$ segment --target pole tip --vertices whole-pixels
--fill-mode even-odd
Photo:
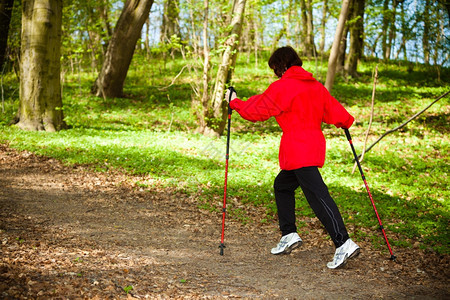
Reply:
[[[392,254],[390,258],[390,260],[395,261],[397,257],[396,256]]]
[[[219,247],[220,249],[220,255],[223,256],[224,254],[224,250],[225,246],[222,242]]]

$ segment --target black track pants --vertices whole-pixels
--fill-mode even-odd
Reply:
[[[274,185],[275,195],[278,212],[280,231],[285,235],[297,231],[295,223],[295,190],[300,186],[309,204],[330,235],[336,247],[342,246],[349,237],[338,208],[334,201],[330,195],[326,186],[317,167],[306,167],[288,171],[282,170],[275,179]]]

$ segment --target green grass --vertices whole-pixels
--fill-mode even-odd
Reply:
[[[128,75],[125,88],[126,98],[105,100],[89,95],[90,87],[95,78],[88,74],[66,74],[63,98],[65,119],[71,129],[54,133],[21,131],[8,125],[18,108],[18,82],[13,74],[4,75],[4,111],[0,115],[0,141],[14,148],[56,158],[68,164],[86,164],[99,171],[114,169],[141,176],[138,185],[142,187],[171,187],[197,196],[200,206],[220,211],[223,190],[225,138],[213,139],[194,133],[196,123],[191,111],[191,82],[199,77],[186,69],[173,85],[165,89],[185,65],[182,59],[168,60],[165,69],[163,63],[154,59],[151,63],[138,55],[134,60]],[[387,136],[365,156],[363,167],[385,228],[394,246],[408,246],[419,240],[424,248],[449,254],[449,194],[448,190],[449,154],[449,100],[448,96],[434,105],[422,116],[399,131]],[[279,171],[277,159],[280,131],[273,118],[265,123],[250,123],[233,114],[228,190],[230,198],[229,211],[232,216],[245,222],[250,221],[245,209],[246,205],[263,206],[267,212],[266,219],[273,219],[276,213],[272,187],[274,178]],[[450,69],[441,70],[441,78],[447,78],[446,82],[439,82],[432,67],[414,65],[414,72],[408,72],[408,64],[379,64],[379,77],[376,96],[375,114],[369,139],[369,145],[382,133],[397,126],[449,89]],[[377,233],[369,234],[378,224],[358,171],[352,174],[353,165],[351,151],[342,131],[331,126],[324,126],[328,148],[326,164],[321,171],[332,195],[338,204],[346,222],[357,227],[352,233],[358,239],[372,239],[376,245],[383,246],[384,242]],[[376,62],[363,62],[360,66],[361,77],[356,80],[337,78],[333,93],[357,119],[351,130],[357,151],[361,152],[364,132],[368,126],[372,88],[372,74]],[[254,62],[247,64],[245,55],[240,58],[236,70],[233,83],[242,99],[261,92],[276,78],[261,60],[258,68],[254,68]],[[313,216],[312,212],[300,191],[296,207],[298,216]],[[316,73],[315,61],[304,61],[305,69]],[[317,67],[318,76],[324,77],[325,65],[320,63]]]

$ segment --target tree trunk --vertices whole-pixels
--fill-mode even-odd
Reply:
[[[389,56],[387,56],[388,52],[387,53],[388,35],[388,31],[390,20],[389,1],[391,0],[384,0],[383,5],[383,12],[382,33],[382,53],[383,57],[385,60],[389,59]]]
[[[377,49],[378,41],[382,38],[383,34],[381,31],[375,38],[372,43],[373,44],[368,45],[368,47],[370,55],[371,56],[375,58],[376,57],[378,57],[376,50]]]
[[[434,14],[437,21],[436,22],[436,39],[435,37],[436,42],[434,44],[434,53],[433,58],[434,64],[438,71],[438,81],[440,81],[440,71],[441,63],[439,63],[440,53],[440,49],[444,43],[442,40],[442,37],[445,37],[444,23],[443,20],[445,19],[444,12],[441,13],[437,7],[433,13]],[[442,65],[445,61],[446,60],[442,60]]]
[[[260,30],[261,24],[260,26],[261,20],[260,15],[257,14],[259,13],[255,10],[254,28],[254,48],[255,64],[255,68],[258,68],[258,55],[259,45],[260,37],[259,39],[260,34]]]
[[[308,12],[306,4],[306,0],[300,0],[301,17],[302,23],[302,28],[300,36],[301,36],[301,42],[303,50],[302,52],[303,56],[310,57],[311,57],[310,52],[310,47],[308,43]]]
[[[362,56],[363,49],[364,21],[365,0],[352,0],[351,16],[348,18],[352,20],[352,24],[349,26],[350,34],[350,47],[348,55],[345,66],[345,70],[350,76],[354,77],[358,76],[357,71],[357,66],[358,62]]]
[[[316,49],[314,41],[314,36],[313,13],[312,0],[300,0],[300,4],[302,24],[303,29],[301,35],[301,40],[303,44],[303,55],[307,57],[314,57],[316,53]]]
[[[342,35],[340,44],[339,45],[339,53],[337,58],[336,67],[336,73],[343,73],[344,69],[345,62],[346,56],[347,42],[349,30],[349,26],[346,24],[344,28],[344,31]]]
[[[271,46],[272,44],[271,49],[270,51],[273,52],[278,48],[278,44],[282,37],[286,35],[286,23],[283,23],[283,27],[281,29],[278,33],[279,34],[275,35],[272,41]]]
[[[247,64],[250,64],[252,51],[253,51],[253,44],[255,41],[255,33],[253,29],[254,27],[254,16],[252,12],[251,14],[247,14],[248,21],[246,27],[245,25],[246,31],[246,35],[245,33],[244,38],[240,39],[244,42],[241,44],[246,46],[244,48],[247,52]]]
[[[85,19],[85,30],[88,35],[87,45],[89,49],[89,53],[91,57],[91,64],[93,75],[100,71],[98,70],[102,63],[97,59],[102,57],[104,53],[103,54],[102,39],[101,34],[103,30],[99,30],[99,29],[96,23],[97,19],[99,16],[93,8],[87,3],[87,14],[89,17]]]
[[[98,9],[100,13],[100,17],[102,20],[102,26],[108,39],[112,36],[112,29],[109,20],[108,10],[108,6],[107,3],[101,2],[98,7]]]
[[[339,54],[339,45],[341,41],[347,17],[349,4],[349,0],[343,0],[342,6],[336,31],[329,58],[328,64],[328,68],[325,86],[330,93],[333,85],[336,72],[336,68],[337,58]]]
[[[398,1],[397,0],[393,0],[392,6],[392,10],[390,14],[390,22],[388,40],[385,56],[388,60],[391,56],[393,41],[395,40],[396,30],[395,22],[396,16],[396,11],[398,3]]]
[[[209,74],[210,70],[210,60],[208,42],[209,3],[209,0],[204,0],[204,6],[203,29],[203,66],[202,85],[201,92],[193,96],[192,106],[197,119],[198,119],[199,125],[197,131],[204,134],[208,130],[206,121],[205,116],[207,115],[209,107],[209,84],[210,78]],[[197,100],[201,95],[201,100],[200,102]]]
[[[398,49],[396,54],[394,58],[397,60],[400,56],[400,54],[403,50],[404,56],[403,60],[407,61],[406,49],[407,33],[409,30],[408,26],[411,26],[410,24],[407,24],[405,17],[406,12],[405,11],[404,5],[404,1],[400,1],[401,9],[400,17],[401,21],[401,27],[402,41],[400,46]],[[412,27],[413,28],[416,26],[412,26]]]
[[[313,11],[312,0],[307,0],[306,6],[307,12],[307,35],[306,39],[307,49],[307,53],[308,57],[315,57],[316,55],[316,50],[314,38],[314,34],[313,15]]]
[[[424,26],[422,42],[423,52],[423,56],[425,64],[429,64],[430,60],[430,44],[429,42],[430,38],[430,34],[429,30],[430,26],[430,11],[431,9],[430,0],[426,0],[425,3],[424,12],[422,18],[423,18]]]
[[[99,75],[93,87],[93,92],[96,96],[111,97],[122,97],[124,83],[136,46],[137,40],[140,39],[142,27],[149,15],[153,0],[127,0],[118,21],[108,46],[103,64]]]
[[[166,0],[164,4],[164,11],[162,20],[161,31],[160,39],[162,43],[167,43],[173,35],[179,35],[180,31],[178,26],[179,10],[179,5],[176,0]]]
[[[96,25],[102,29],[100,33],[99,34],[101,38],[101,43],[99,47],[101,50],[101,57],[100,62],[103,58],[108,46],[109,41],[113,33],[110,22],[109,13],[108,15],[109,5],[109,0],[107,1],[101,1],[97,4],[96,8],[98,11],[98,16],[101,20],[101,24]],[[96,21],[97,20],[92,21],[95,23]]]
[[[321,38],[319,48],[321,55],[324,53],[325,49],[325,42],[326,38],[325,34],[326,28],[327,19],[328,11],[328,0],[324,0],[323,3],[322,13],[321,28],[320,26]]]
[[[22,8],[22,24],[20,78],[20,99],[19,108],[16,120],[18,128],[34,131],[56,131],[66,127],[63,118],[60,77],[60,52],[62,28],[62,0],[24,0]]]
[[[2,69],[3,63],[5,59],[6,49],[7,48],[8,34],[10,25],[12,9],[13,7],[13,1],[15,0],[0,0],[0,72]]]
[[[213,96],[212,97],[211,110],[212,116],[208,117],[207,127],[213,130],[216,134],[221,135],[223,132],[225,127],[227,116],[227,105],[224,99],[225,85],[230,81],[236,60],[237,55],[237,51],[235,51],[238,45],[241,33],[242,25],[246,2],[246,0],[235,0],[230,27],[231,29],[225,42],[225,49],[222,55],[222,60],[217,73]]]
[[[192,43],[193,49],[193,53],[197,55],[200,51],[198,47],[200,43],[199,39],[197,36],[196,31],[196,27],[195,22],[196,18],[194,17],[195,13],[194,8],[194,4],[193,0],[188,0],[187,3],[188,3],[190,20],[190,29],[188,25],[188,32],[190,32],[189,36]]]
[[[292,0],[289,0],[288,3],[287,12],[283,15],[285,15],[285,23],[287,24],[286,31],[286,36],[287,42],[288,44],[292,44],[292,36],[293,34],[291,30],[291,25],[293,6]]]
[[[145,22],[146,26],[145,35],[145,41],[144,43],[147,56],[147,58],[149,57],[150,53],[150,22],[150,18],[147,18]]]

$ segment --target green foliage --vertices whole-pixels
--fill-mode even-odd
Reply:
[[[126,293],[126,294],[130,293],[133,289],[133,286],[131,285],[127,285],[129,286],[123,287],[123,289]]]
[[[144,57],[136,56],[130,68],[125,87],[126,98],[104,100],[91,96],[89,90],[95,76],[85,73],[66,74],[63,89],[64,115],[70,129],[54,133],[21,131],[8,125],[18,108],[18,81],[12,73],[4,77],[5,112],[0,115],[0,141],[18,149],[56,158],[70,165],[85,164],[99,171],[118,169],[141,177],[135,184],[141,188],[171,187],[196,196],[199,206],[220,212],[223,192],[225,137],[214,139],[193,133],[197,125],[191,111],[191,74],[184,71],[171,87],[167,87],[186,64],[182,59],[168,60],[165,71],[161,60],[147,61]],[[431,248],[442,253],[449,253],[449,219],[450,194],[447,187],[449,169],[448,110],[448,97],[436,103],[422,116],[409,124],[400,131],[387,136],[366,155],[362,164],[381,218],[394,246],[407,246],[417,241],[426,248]],[[281,132],[273,118],[263,123],[253,123],[243,120],[234,112],[232,119],[232,126],[228,190],[229,199],[228,210],[231,217],[250,223],[247,206],[264,207],[267,212],[265,221],[273,221],[277,212],[273,197],[273,181],[278,171],[278,146]],[[415,64],[411,73],[403,63],[389,64],[380,63],[374,115],[369,144],[387,130],[398,126],[448,89],[450,76],[448,68],[442,70],[441,78],[447,80],[439,83],[433,68]],[[384,242],[377,233],[378,224],[358,171],[352,175],[353,163],[349,146],[342,131],[331,126],[324,126],[328,148],[326,164],[321,172],[347,223],[355,227],[354,235],[356,239],[368,239],[381,248]],[[361,153],[364,134],[369,122],[372,87],[372,74],[376,62],[363,62],[360,66],[361,77],[357,80],[337,79],[333,93],[356,118],[356,124],[351,129],[357,153]],[[233,84],[242,99],[261,92],[276,78],[265,64],[257,68],[241,55],[238,61]],[[298,217],[314,215],[299,189],[296,207]],[[320,74],[326,66],[305,60],[304,69]],[[300,230],[307,230],[299,223]]]

